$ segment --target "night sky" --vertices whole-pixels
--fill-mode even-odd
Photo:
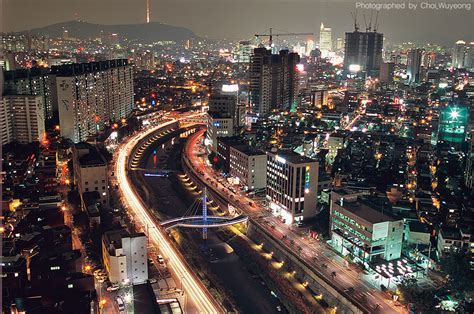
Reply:
[[[270,27],[291,32],[312,32],[318,30],[321,21],[328,27],[333,27],[333,38],[342,37],[344,31],[352,31],[353,22],[350,12],[355,11],[356,1],[287,0],[151,0],[151,20],[186,27],[203,37],[216,38],[251,39],[255,32],[263,32]],[[99,24],[141,23],[145,21],[145,0],[0,0],[3,4],[2,23],[3,31],[18,31],[76,19]],[[396,43],[409,41],[421,43],[430,42],[452,46],[457,39],[474,40],[474,9],[449,11],[417,8],[416,10],[381,10],[379,17],[379,31],[384,33],[387,41]],[[359,25],[364,28],[363,12],[368,20],[372,11],[359,9]],[[448,3],[468,3],[468,1],[461,1],[448,0]],[[405,2],[407,6],[409,1],[395,0],[393,2]],[[370,2],[384,2],[381,0],[374,0]],[[419,4],[421,1],[410,1]]]

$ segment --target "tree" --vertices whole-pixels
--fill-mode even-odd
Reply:
[[[423,289],[419,287],[415,278],[405,278],[398,286],[399,291],[402,299],[405,303],[413,303],[417,309],[417,313],[428,313],[434,310],[435,306],[437,305],[437,301],[434,295],[436,291],[433,289]]]
[[[460,291],[458,292],[469,291],[474,289],[474,277],[473,273],[470,268],[470,262],[468,254],[462,250],[452,250],[445,257],[441,258],[440,263],[441,270],[447,274],[449,279],[449,283],[450,287],[452,287],[454,291]]]

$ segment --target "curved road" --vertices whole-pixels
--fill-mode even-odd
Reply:
[[[148,212],[138,196],[132,187],[127,174],[127,167],[128,157],[131,153],[134,147],[144,138],[154,132],[176,121],[174,119],[133,136],[119,148],[116,164],[116,174],[123,200],[128,205],[128,209],[135,217],[137,222],[144,226],[154,226],[148,229],[148,234],[149,240],[158,247],[163,254],[169,261],[169,265],[176,277],[181,279],[184,290],[195,305],[199,313],[217,313],[222,312],[220,307],[213,298],[208,291],[182,259],[182,255],[171,244],[168,240],[168,236],[159,226]]]

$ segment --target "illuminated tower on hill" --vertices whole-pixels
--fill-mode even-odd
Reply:
[[[150,5],[149,1],[151,0],[146,0],[146,23],[149,23],[150,21]]]

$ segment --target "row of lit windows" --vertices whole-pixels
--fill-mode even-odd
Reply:
[[[335,215],[344,220],[350,223],[356,227],[360,229],[364,230],[371,233],[373,231],[371,230],[365,226],[361,225],[358,223],[353,219],[343,214],[336,210],[333,210],[334,214]]]
[[[340,221],[337,219],[333,218],[333,223],[334,223],[341,227],[345,230],[351,233],[360,239],[367,241],[369,241],[371,240],[364,235],[356,230],[355,230],[350,226],[346,225],[344,222]]]

